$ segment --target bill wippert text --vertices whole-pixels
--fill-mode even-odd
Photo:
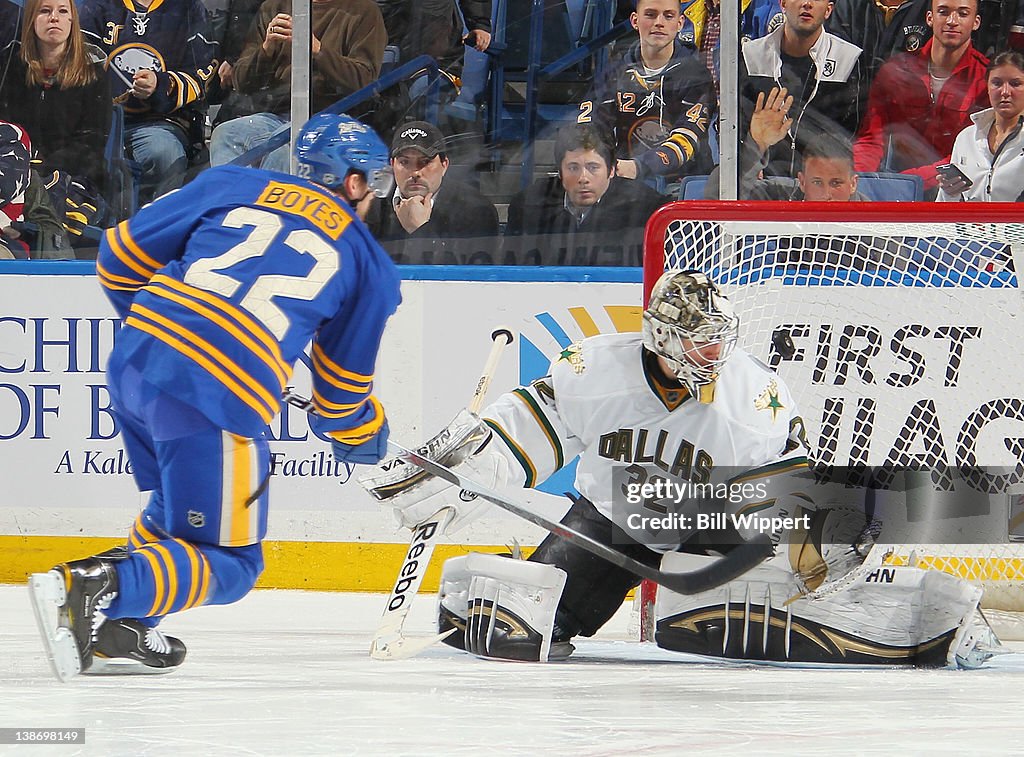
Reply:
[[[672,512],[654,516],[650,516],[633,513],[627,516],[626,523],[628,528],[636,531],[687,530],[723,530],[730,525],[740,531],[748,533],[753,532],[773,534],[797,529],[810,530],[810,514],[791,517],[777,517],[764,516],[753,513],[708,513],[686,514]]]

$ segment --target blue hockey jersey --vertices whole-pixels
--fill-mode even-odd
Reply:
[[[148,7],[139,6],[132,0],[85,0],[80,4],[81,25],[87,41],[99,47],[107,57],[106,64],[115,103],[123,103],[129,121],[167,117],[188,105],[203,100],[207,83],[216,69],[217,44],[209,36],[206,11],[200,0],[152,0]],[[131,95],[133,75],[144,68],[157,73],[157,89],[149,98],[139,99]]]
[[[577,123],[596,122],[616,137],[616,158],[636,160],[639,178],[658,176],[670,178],[710,171],[711,159],[708,144],[708,129],[716,107],[715,91],[711,75],[691,49],[675,40],[671,61],[656,73],[649,74],[640,56],[639,41],[630,47],[620,64],[608,66],[604,77],[597,80],[580,107]]]
[[[376,355],[386,321],[400,303],[398,270],[348,205],[319,186],[288,175],[238,166],[223,166],[204,171],[196,180],[143,208],[134,217],[106,231],[96,264],[99,280],[124,323],[111,358],[110,372],[129,364],[142,371],[149,382],[195,408],[226,430],[246,437],[258,434],[280,410],[280,395],[289,380],[294,363],[312,339],[313,399],[318,412],[313,429],[350,444],[362,443],[377,433],[384,421],[384,409],[372,393]]]

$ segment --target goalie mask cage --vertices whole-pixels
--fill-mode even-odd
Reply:
[[[646,230],[644,256],[644,302],[657,278],[667,269],[698,269],[710,275],[730,297],[740,317],[740,345],[779,372],[792,391],[805,421],[813,458],[839,466],[891,464],[1015,466],[1024,455],[1024,300],[1015,274],[1024,264],[1024,204],[741,202],[687,201],[667,204],[652,215]],[[1013,543],[1013,531],[1024,536],[1024,502],[1011,491],[967,506],[968,515],[944,520],[940,526],[903,523],[918,543],[891,542],[888,522],[879,541],[892,547],[891,561],[945,570],[984,586],[983,608],[1005,638],[1022,638],[1024,603],[1024,543]],[[653,639],[655,586],[645,581],[639,594],[641,638]],[[950,507],[941,497],[925,507]],[[907,522],[917,520],[907,501]]]

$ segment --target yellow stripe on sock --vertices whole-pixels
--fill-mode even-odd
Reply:
[[[152,549],[158,554],[165,564],[168,578],[167,596],[165,601],[157,614],[162,616],[169,613],[177,596],[178,586],[177,568],[175,564],[173,556],[164,544],[158,543],[152,545]]]
[[[157,615],[159,608],[163,605],[165,597],[165,584],[161,569],[157,557],[151,553],[151,546],[144,546],[135,551],[142,556],[148,561],[154,577],[154,593],[155,595],[153,603],[146,615],[147,617]]]

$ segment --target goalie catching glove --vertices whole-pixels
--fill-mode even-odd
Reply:
[[[454,511],[445,532],[453,533],[477,516],[485,505],[476,495],[465,491],[454,492],[451,484],[399,458],[388,459],[359,479],[359,483],[384,506],[391,507],[400,525],[413,529],[446,506]],[[475,415],[463,409],[444,429],[417,449],[418,453],[489,488],[502,488],[509,478],[508,461],[497,449],[492,430]]]

